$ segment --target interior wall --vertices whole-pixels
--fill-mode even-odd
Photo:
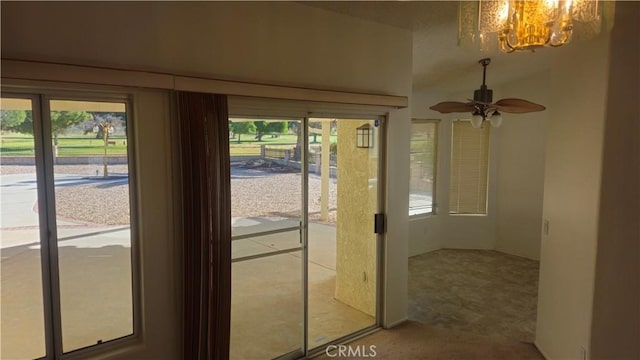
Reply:
[[[403,69],[410,53],[411,32],[350,17],[292,2],[2,2],[2,58],[29,59],[158,71],[174,71],[182,74],[252,82],[352,91],[371,92],[406,96],[410,91],[410,69]]]
[[[602,33],[598,38],[587,41],[576,41],[566,46],[553,50],[553,61],[550,73],[549,102],[550,111],[546,132],[546,151],[543,208],[543,219],[549,220],[549,232],[542,236],[536,338],[536,344],[548,359],[582,358],[582,352],[587,351],[589,346],[593,297],[602,161],[603,134],[606,108],[608,73],[608,34]]]
[[[451,94],[426,91],[414,90],[412,112],[412,118],[425,119],[441,119],[438,132],[437,158],[436,213],[432,215],[411,217],[409,224],[409,255],[412,256],[442,248],[479,249],[495,249],[496,229],[497,200],[496,184],[498,160],[497,156],[500,140],[499,129],[491,129],[491,140],[489,160],[488,206],[486,215],[449,215],[449,191],[451,154],[452,120],[459,118],[465,118],[465,114],[443,114],[430,110],[430,106],[442,101],[454,99],[465,99],[469,97],[468,93]]]
[[[591,341],[591,359],[640,359],[640,272],[640,142],[640,82],[640,51],[629,51],[627,44],[640,44],[640,2],[617,3],[617,22],[622,26],[614,28],[611,42],[608,91],[604,145],[600,208]]]
[[[385,162],[386,172],[386,195],[385,199],[387,214],[387,232],[384,241],[384,272],[385,276],[383,285],[384,299],[383,325],[388,328],[400,323],[407,319],[408,300],[408,279],[409,231],[408,227],[409,195],[409,162],[410,150],[409,146],[410,126],[410,112],[408,108],[388,113],[386,145],[387,149]],[[411,63],[409,63],[407,69],[411,69]]]
[[[408,31],[362,20],[293,2],[5,2],[0,3],[2,56],[8,58],[155,71],[168,71],[188,75],[200,75],[214,78],[313,88],[406,96],[411,94],[412,34]],[[387,180],[386,205],[388,213],[384,265],[385,272],[383,325],[390,326],[406,319],[407,300],[408,208],[408,170],[410,113],[407,108],[388,112],[387,138],[388,149],[386,163]],[[156,328],[149,330],[145,343],[159,349],[179,341],[180,327],[160,317]],[[170,180],[170,174],[156,172],[157,160],[140,163],[140,175],[157,174],[159,182]],[[179,282],[179,278],[159,271],[156,276],[147,271],[144,280],[145,284]],[[175,257],[142,257],[143,265],[151,261],[160,264],[177,261]],[[161,143],[157,154],[172,154],[171,144]],[[156,334],[159,329],[171,329],[174,336],[170,339]],[[167,203],[157,203],[157,212],[171,211]],[[148,358],[175,358],[169,351]],[[154,306],[152,315],[165,312]],[[165,99],[157,106],[166,106],[170,100]],[[162,300],[157,305],[170,306]],[[139,151],[150,151],[143,145]],[[140,351],[140,358],[147,357]]]
[[[504,85],[495,89],[494,101],[506,97],[522,98],[546,106],[548,110],[526,114],[503,114],[503,122],[499,129],[499,143],[496,155],[497,168],[496,185],[496,250],[510,254],[537,260],[540,258],[540,243],[542,224],[542,210],[544,183],[546,137],[545,133],[547,120],[552,114],[549,95],[550,81],[548,72],[542,72]]]
[[[138,217],[139,237],[141,299],[143,312],[141,313],[143,330],[142,335],[146,346],[127,349],[120,355],[122,359],[140,358],[167,359],[179,358],[182,348],[175,329],[182,329],[180,286],[178,282],[180,261],[175,254],[181,254],[180,247],[173,237],[178,226],[175,221],[175,205],[177,200],[172,195],[175,185],[175,168],[170,160],[172,156],[172,122],[168,93],[160,91],[135,91],[134,96],[134,126],[136,169]]]

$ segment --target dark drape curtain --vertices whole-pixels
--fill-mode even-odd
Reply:
[[[181,141],[183,220],[184,320],[184,360],[198,360],[229,359],[231,285],[231,212],[227,97],[220,95],[181,92],[177,94]]]

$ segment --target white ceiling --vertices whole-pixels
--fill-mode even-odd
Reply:
[[[478,88],[482,81],[482,72],[477,60],[487,57],[493,58],[487,72],[487,83],[490,87],[545,70],[549,65],[549,49],[540,49],[534,53],[530,52],[503,54],[496,50],[491,52],[482,52],[474,48],[462,48],[457,45],[458,37],[457,23],[458,1],[342,1],[316,2],[303,2],[304,4],[387,25],[413,31],[413,77],[414,89],[436,89],[449,92],[469,91],[471,96],[474,89]]]

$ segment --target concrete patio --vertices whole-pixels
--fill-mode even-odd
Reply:
[[[266,359],[275,357],[302,348],[303,328],[302,260],[300,250],[289,253],[276,255],[234,263],[232,269],[232,300],[231,359]],[[375,324],[374,318],[335,299],[336,251],[335,226],[321,223],[309,223],[309,252],[308,270],[309,278],[308,319],[309,323],[308,346],[314,348],[335,339]],[[238,257],[300,247],[299,231],[282,233],[234,241],[232,250],[234,258]],[[295,221],[283,219],[275,221],[253,219],[251,232],[274,228],[276,222],[282,227],[295,226]],[[234,223],[246,221],[246,219],[234,219]],[[250,231],[246,228],[236,232]]]
[[[132,333],[131,266],[131,251],[128,227],[95,225],[66,219],[58,219],[59,253],[61,288],[63,348],[68,351]],[[36,358],[44,355],[44,318],[42,298],[39,233],[36,199],[36,186],[33,174],[2,175],[2,217],[0,244],[2,251],[1,274],[2,349],[0,355],[4,359]],[[300,250],[289,253],[234,263],[232,269],[232,318],[231,357],[235,359],[262,359],[275,357],[302,347],[303,331],[302,257]],[[308,274],[309,347],[314,348],[337,338],[374,324],[374,318],[334,299],[335,292],[336,254],[335,226],[324,223],[310,223]],[[298,231],[289,232],[233,241],[233,256],[237,257],[291,248],[300,246]],[[243,218],[235,220],[238,230],[253,232],[265,224],[280,226],[287,222],[295,226],[299,222],[285,219]]]

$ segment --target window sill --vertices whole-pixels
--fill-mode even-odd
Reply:
[[[433,213],[429,213],[411,214],[409,216],[409,221],[425,219],[433,217],[437,215],[438,214],[431,212]]]
[[[120,359],[130,358],[134,355],[139,355],[145,352],[145,346],[140,337],[133,336],[115,340],[111,343],[106,343],[98,347],[90,347],[78,350],[64,355],[64,359],[77,360],[97,360]]]
[[[455,217],[486,217],[489,215],[487,214],[465,214],[449,213],[450,216]]]

